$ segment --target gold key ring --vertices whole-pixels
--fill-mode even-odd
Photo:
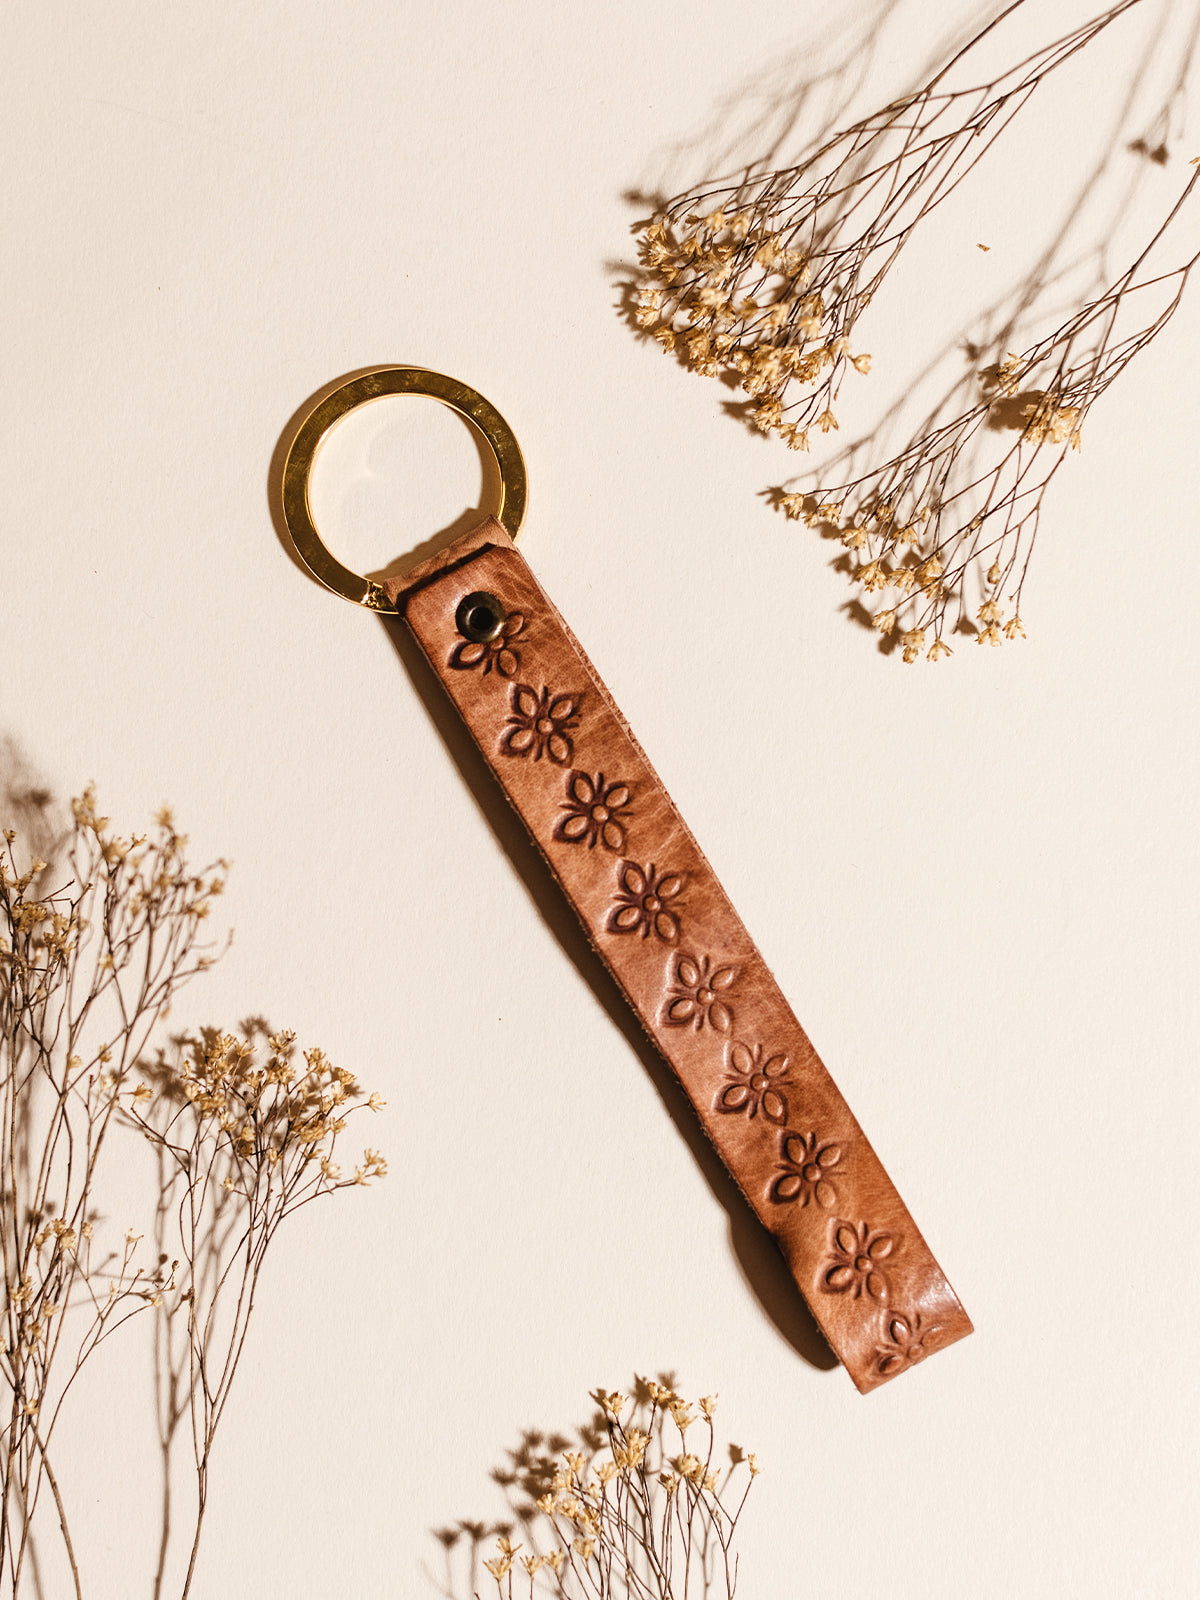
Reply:
[[[327,549],[316,528],[309,499],[309,484],[316,455],[329,432],[342,418],[360,406],[391,395],[404,394],[433,398],[455,411],[479,430],[496,460],[500,478],[500,504],[494,514],[515,540],[524,515],[528,493],[525,464],[514,434],[499,412],[478,392],[454,378],[422,368],[389,365],[348,380],[323,398],[303,417],[287,451],[282,474],[282,510],[289,534],[305,566],[325,587],[354,602],[385,613],[395,609],[379,584],[349,570]]]

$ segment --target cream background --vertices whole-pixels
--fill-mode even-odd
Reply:
[[[854,0],[814,3],[386,4],[382,0],[71,4],[23,0],[4,19],[4,547],[0,725],[61,797],[96,779],[105,810],[128,829],[170,797],[199,855],[231,855],[233,952],[178,1008],[181,1023],[264,1013],[353,1068],[390,1103],[368,1134],[391,1158],[388,1182],[305,1215],[275,1257],[220,1450],[197,1597],[432,1596],[442,1553],[430,1529],[502,1509],[487,1472],[523,1428],[581,1420],[589,1388],[672,1367],[687,1393],[720,1392],[722,1430],[762,1456],[743,1538],[742,1595],[1127,1600],[1196,1595],[1197,1211],[1195,1180],[1197,981],[1195,422],[1200,299],[1100,405],[1052,494],[1025,606],[1029,643],[906,671],[846,622],[827,547],[755,498],[790,463],[721,416],[722,392],[634,342],[615,315],[612,262],[629,254],[627,187],[682,186],[747,116],[727,110],[785,83],[864,14]],[[637,1056],[531,898],[378,622],[303,579],[272,532],[267,470],[287,418],[314,389],[350,369],[394,360],[458,374],[498,404],[524,444],[533,490],[521,547],[610,684],[973,1315],[977,1336],[869,1399],[801,1358],[769,1318],[739,1265],[726,1212]],[[1031,116],[901,271],[868,336],[881,394],[1000,282],[1082,158],[1096,87],[1073,78],[1056,110]],[[323,529],[350,564],[382,565],[479,500],[477,452],[449,414],[398,402],[361,415],[329,446],[315,491]],[[93,1596],[148,1596],[155,1474],[144,1372],[116,1361],[99,1374],[64,1462]],[[866,101],[894,93],[969,5],[903,6],[881,43]],[[1092,8],[1041,0],[1038,37]],[[1183,183],[1181,148],[1153,203]]]

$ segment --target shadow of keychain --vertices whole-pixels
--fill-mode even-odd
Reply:
[[[288,532],[307,569],[331,591],[372,610],[402,617],[502,790],[524,824],[595,951],[684,1090],[717,1154],[780,1249],[821,1330],[859,1390],[866,1393],[972,1331],[972,1325],[879,1160],[795,1016],[607,688],[514,544],[528,497],[524,463],[513,433],[489,401],[462,383],[422,368],[379,368],[343,382],[302,415],[283,460],[282,505]],[[379,583],[352,573],[327,550],[313,522],[308,487],[317,450],[337,422],[363,404],[398,393],[436,398],[476,426],[496,460],[501,484],[497,513],[399,576]]]

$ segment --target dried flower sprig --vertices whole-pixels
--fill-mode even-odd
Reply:
[[[729,1445],[726,1463],[719,1462],[713,1421],[718,1397],[689,1402],[677,1394],[671,1373],[657,1379],[637,1379],[632,1397],[600,1389],[592,1395],[599,1410],[579,1432],[577,1448],[560,1435],[544,1442],[554,1453],[543,1451],[543,1435],[527,1432],[508,1469],[494,1474],[510,1491],[516,1521],[499,1525],[495,1554],[484,1562],[503,1600],[547,1588],[567,1600],[682,1600],[718,1593],[733,1600],[739,1565],[733,1543],[749,1490],[760,1469],[756,1456]],[[448,1548],[454,1541],[454,1530],[441,1536]]]
[[[0,1423],[0,1577],[16,1595],[26,1572],[30,1532],[43,1486],[50,1486],[77,1595],[81,1581],[50,1449],[64,1401],[85,1361],[121,1324],[161,1292],[162,1275],[133,1264],[137,1236],[129,1232],[122,1247],[102,1252],[95,1240],[97,1175],[120,1100],[138,1057],[176,989],[211,958],[198,936],[212,900],[224,887],[223,862],[196,873],[187,869],[184,840],[164,812],[151,836],[120,839],[98,813],[91,787],[73,803],[74,829],[65,853],[71,880],[59,890],[49,886],[51,869],[42,857],[17,862],[14,831],[6,830],[0,858],[0,1227],[5,1297],[0,1389],[7,1391],[7,1414]]]
[[[1052,332],[1018,355],[1012,354],[978,373],[978,399],[947,421],[935,414],[906,447],[881,465],[815,492],[779,489],[773,499],[786,515],[820,527],[844,544],[847,571],[868,597],[885,596],[871,618],[880,634],[898,640],[906,663],[923,654],[933,661],[952,653],[944,635],[957,629],[992,647],[1025,634],[1019,606],[1047,489],[1069,450],[1080,448],[1082,426],[1091,406],[1174,315],[1200,252],[1169,273],[1148,272],[1146,263],[1200,179],[1195,173],[1157,233],[1124,274]]]
[[[808,451],[813,430],[826,434],[839,426],[834,409],[847,366],[867,374],[872,357],[851,347],[854,328],[919,223],[954,190],[1045,80],[1140,0],[1124,0],[983,86],[948,88],[946,79],[1023,0],[1016,0],[965,44],[922,88],[834,136],[793,167],[689,193],[668,203],[641,227],[641,272],[635,314],[639,326],[696,372],[710,376],[733,375],[749,398],[743,413],[755,428],[778,435],[794,450]]]
[[[1150,257],[1195,184],[1190,185],[1126,274],[1113,282],[1108,263],[1138,182],[1127,166],[1129,153],[1166,166],[1200,36],[1196,0],[1159,0],[1139,56],[1131,52],[1115,121],[1048,245],[1022,279],[976,319],[969,337],[953,341],[870,429],[819,469],[768,490],[767,499],[790,517],[802,518],[846,547],[836,562],[865,597],[847,610],[880,631],[881,645],[909,662],[952,654],[946,635],[957,632],[994,645],[1024,635],[1021,598],[1045,493],[1093,402],[1172,317],[1195,260],[1167,270]],[[725,408],[798,450],[839,427],[834,407],[847,366],[868,372],[872,358],[851,348],[852,330],[920,221],[951,192],[1042,83],[1140,0],[1116,5],[981,88],[956,89],[949,76],[1024,0],[1017,0],[984,26],[919,90],[829,139],[823,134],[799,165],[767,174],[752,166],[738,183],[706,187],[661,206],[644,229],[636,323],[695,370],[741,385],[751,400]],[[959,373],[920,422],[911,425],[912,396],[952,358]],[[1075,314],[1047,316],[1047,303],[1066,289]],[[1159,112],[1146,119],[1145,96],[1158,92]],[[903,446],[883,443],[899,421]],[[1080,252],[1078,236],[1085,228],[1096,237]],[[1119,157],[1125,161],[1122,182],[1111,181]]]
[[[354,1113],[384,1105],[377,1093],[364,1097],[351,1073],[330,1063],[319,1048],[306,1050],[298,1066],[292,1032],[271,1033],[260,1023],[247,1025],[241,1037],[209,1031],[199,1038],[181,1038],[144,1068],[144,1079],[123,1108],[124,1116],[148,1141],[158,1157],[158,1200],[154,1235],[160,1261],[179,1249],[161,1299],[156,1330],[160,1443],[167,1459],[179,1424],[188,1416],[197,1482],[197,1509],[183,1595],[190,1593],[207,1503],[213,1447],[244,1346],[266,1253],[284,1220],[321,1195],[386,1176],[387,1166],[380,1152],[370,1149],[345,1177],[335,1158],[338,1139]],[[161,1586],[165,1569],[168,1530],[164,1524],[156,1582]]]
[[[44,1486],[53,1500],[75,1596],[82,1600],[83,1581],[51,1452],[62,1410],[86,1361],[129,1317],[151,1308],[159,1319],[160,1425],[167,1414],[166,1444],[183,1414],[191,1417],[197,1476],[197,1514],[183,1596],[190,1591],[207,1497],[212,1447],[242,1352],[265,1253],[283,1220],[314,1197],[385,1174],[383,1158],[369,1150],[352,1176],[340,1177],[334,1146],[350,1113],[382,1104],[314,1049],[295,1067],[291,1035],[268,1037],[266,1062],[256,1064],[256,1038],[211,1034],[149,1059],[148,1043],[181,986],[216,957],[200,933],[226,878],[224,861],[195,872],[187,863],[186,840],[165,808],[148,835],[123,838],[112,831],[90,787],[73,804],[73,826],[62,848],[64,878],[40,856],[20,862],[14,830],[4,832],[0,861],[0,1238],[4,1272],[0,1392],[8,1398],[0,1417],[0,1592],[16,1597],[30,1574],[30,1537]],[[139,1263],[141,1235],[129,1229],[121,1244],[103,1248],[102,1167],[119,1139],[146,1139],[160,1165],[154,1266]],[[168,1525],[165,1519],[154,1595],[163,1592]]]

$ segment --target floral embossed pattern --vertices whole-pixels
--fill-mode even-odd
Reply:
[[[741,1042],[733,1042],[726,1049],[726,1068],[732,1077],[719,1094],[716,1105],[721,1112],[745,1112],[751,1120],[761,1111],[766,1120],[781,1126],[788,1120],[788,1103],[782,1087],[787,1081],[789,1058],[785,1053],[768,1057],[762,1045],[749,1046]]]
[[[837,1190],[832,1179],[844,1153],[838,1144],[820,1142],[814,1133],[787,1132],[781,1138],[779,1173],[771,1187],[770,1198],[777,1203],[796,1203],[803,1207],[813,1201],[823,1209],[832,1209],[837,1203]]]
[[[900,1316],[939,1327],[935,1351],[971,1333],[969,1319],[742,922],[618,707],[517,550],[492,528],[466,535],[450,564],[396,592],[403,617],[536,847],[547,860],[571,916],[577,916],[596,956],[660,1050],[668,1073],[770,1238],[778,1241],[787,1270],[854,1382],[863,1392],[890,1381],[877,1364],[904,1352],[890,1326]],[[466,591],[500,600],[492,616],[519,609],[526,627],[511,643],[521,660],[514,676],[450,668],[450,657],[462,638],[485,631],[484,612],[463,608]],[[706,723],[698,738],[715,737]]]
[[[847,1294],[856,1299],[865,1294],[879,1303],[886,1303],[890,1289],[887,1273],[887,1265],[896,1248],[894,1237],[885,1231],[871,1229],[867,1223],[854,1224],[840,1221],[834,1223],[830,1259],[826,1262],[821,1282],[826,1292]]]
[[[513,644],[524,632],[526,620],[522,612],[512,611],[505,619],[496,638],[484,641],[462,640],[451,653],[449,664],[453,669],[470,670],[482,666],[483,675],[488,675],[493,669],[503,678],[513,678],[520,666],[520,655]]]
[[[590,849],[599,843],[607,850],[617,852],[624,848],[632,792],[628,785],[619,781],[606,784],[604,772],[597,773],[594,779],[585,772],[573,770],[567,778],[567,798],[563,805],[564,814],[555,826],[554,837],[563,843],[586,843]]]
[[[674,980],[664,1006],[663,1021],[670,1026],[693,1026],[698,1033],[707,1025],[719,1033],[729,1033],[733,1022],[733,1013],[725,997],[738,976],[735,966],[715,966],[711,958],[680,955],[675,963]]]
[[[539,760],[546,756],[557,765],[567,765],[573,754],[573,733],[578,725],[582,694],[555,695],[546,687],[539,692],[527,685],[514,685],[511,691],[510,712],[500,746],[506,754]]]
[[[609,914],[606,926],[611,933],[640,933],[643,938],[649,938],[652,933],[666,944],[675,944],[679,937],[678,912],[683,908],[679,898],[685,883],[685,875],[668,870],[659,873],[653,863],[643,869],[630,860],[623,860],[618,866],[618,886],[615,903]]]
[[[887,1320],[887,1340],[876,1349],[876,1369],[882,1376],[890,1377],[923,1359],[933,1349],[942,1330],[939,1326],[925,1323],[918,1313],[910,1316],[896,1315]]]

